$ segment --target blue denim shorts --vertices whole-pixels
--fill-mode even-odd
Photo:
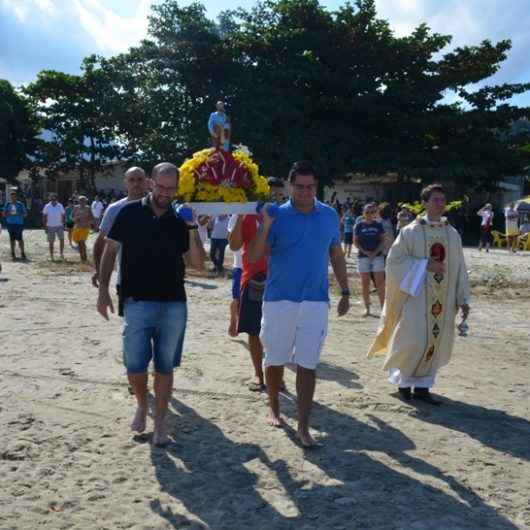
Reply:
[[[241,284],[242,268],[233,268],[232,273],[232,298],[235,300],[239,300],[241,295]]]
[[[385,270],[385,259],[383,255],[380,255],[371,260],[367,257],[360,257],[358,260],[358,272],[362,273],[381,272]]]
[[[152,358],[156,372],[166,374],[172,373],[174,368],[180,366],[187,318],[187,306],[185,302],[171,302],[137,301],[127,297],[124,303],[123,353],[124,357],[124,364],[128,373],[145,373]]]

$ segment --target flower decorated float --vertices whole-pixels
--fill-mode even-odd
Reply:
[[[210,116],[209,126],[213,147],[196,152],[191,158],[186,159],[180,168],[180,175],[177,196],[177,200],[182,203],[189,203],[199,215],[242,214],[255,213],[259,202],[268,200],[269,188],[266,178],[260,175],[258,166],[252,159],[252,153],[243,145],[235,146],[234,152],[230,150],[225,127],[229,123],[227,119],[223,119],[224,109],[220,112],[220,103],[218,103],[218,110]]]

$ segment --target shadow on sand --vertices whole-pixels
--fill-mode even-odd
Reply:
[[[313,529],[341,528],[350,530],[361,529],[405,529],[438,530],[475,529],[516,530],[516,526],[489,506],[469,488],[430,464],[406,453],[415,447],[411,439],[379,418],[370,415],[366,423],[318,404],[314,407],[314,424],[316,429],[327,429],[330,434],[323,448],[304,452],[290,446],[280,448],[283,454],[297,455],[288,463],[280,459],[272,459],[259,447],[260,439],[251,444],[240,444],[227,437],[220,428],[177,399],[173,399],[170,406],[169,421],[173,442],[164,448],[151,447],[151,456],[160,487],[194,516],[193,521],[177,513],[170,506],[162,507],[158,499],[151,502],[152,509],[177,529],[190,524],[195,528],[228,529]],[[265,501],[256,487],[266,491],[277,487],[278,482],[286,493],[285,501],[293,507],[289,514]],[[282,445],[295,443],[293,430],[286,425],[288,436],[273,442]],[[284,399],[284,414],[294,416],[296,403]],[[436,481],[444,482],[451,490],[450,495],[435,485]],[[247,463],[261,465],[259,475],[250,470]],[[262,437],[276,436],[265,429]],[[392,467],[381,461],[390,459]]]
[[[424,415],[418,414],[418,419],[456,431],[464,433],[486,446],[496,450],[530,462],[530,421],[519,417],[512,416],[501,410],[491,409],[454,400],[444,397],[442,406],[437,409],[435,414]]]

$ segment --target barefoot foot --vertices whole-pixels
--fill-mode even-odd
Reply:
[[[315,441],[308,431],[303,432],[298,430],[297,434],[297,438],[302,446],[305,448],[312,448],[320,446],[320,445],[322,445]]]
[[[278,428],[282,427],[282,421],[281,417],[277,414],[270,410],[266,418],[267,425]]]
[[[238,333],[237,332],[237,322],[235,321],[231,321],[228,329],[228,333],[230,337],[237,337]]]
[[[167,429],[164,422],[155,425],[153,435],[153,441],[154,445],[159,446],[165,446],[170,442],[169,437],[167,433]]]
[[[147,410],[142,409],[138,407],[131,425],[131,430],[136,432],[143,433],[146,428],[146,424]]]

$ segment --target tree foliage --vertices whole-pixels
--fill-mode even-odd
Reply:
[[[1,171],[0,176],[9,181],[13,181],[20,171],[32,166],[31,156],[34,152],[38,142],[37,137],[38,129],[34,114],[27,100],[13,88],[7,80],[0,80],[0,165]]]
[[[81,189],[95,189],[94,181],[96,173],[103,170],[108,162],[118,159],[125,148],[117,141],[115,121],[116,110],[112,107],[110,98],[106,96],[110,85],[101,68],[94,69],[92,59],[88,58],[83,63],[83,75],[77,76],[55,71],[41,71],[34,82],[26,87],[25,92],[38,108],[38,116],[41,127],[52,136],[49,140],[41,143],[37,152],[36,164],[44,168],[51,179],[70,170],[77,170],[81,178]]]
[[[507,39],[493,44],[490,40],[444,52],[452,37],[433,32],[423,23],[408,36],[396,37],[387,21],[377,18],[374,0],[360,0],[331,12],[314,0],[264,0],[251,9],[224,11],[216,21],[209,20],[201,3],[181,6],[174,0],[166,0],[152,8],[148,38],[128,52],[109,59],[89,57],[80,77],[44,71],[28,91],[41,100],[40,111],[45,126],[58,134],[55,144],[57,164],[95,167],[112,154],[149,166],[161,160],[180,161],[209,142],[205,123],[217,99],[225,99],[234,129],[234,142],[248,144],[266,174],[285,175],[293,160],[304,158],[312,160],[325,180],[352,172],[375,173],[397,172],[402,179],[452,180],[461,191],[477,184],[494,185],[502,176],[520,174],[530,163],[528,149],[518,147],[529,144],[529,133],[510,137],[512,122],[530,113],[525,109],[512,106],[509,98],[529,90],[530,83],[474,88],[499,70],[512,45]],[[82,138],[92,139],[87,147]]]

